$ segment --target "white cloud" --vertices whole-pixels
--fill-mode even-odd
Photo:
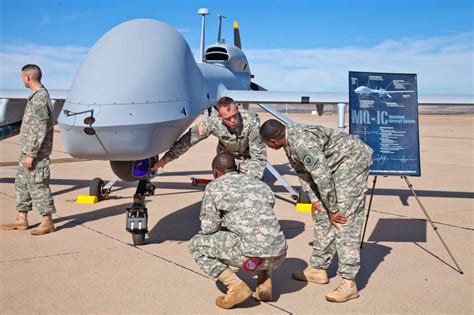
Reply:
[[[271,90],[292,91],[347,91],[348,81],[348,71],[396,72],[417,73],[420,93],[430,93],[457,94],[462,93],[473,94],[474,56],[473,32],[472,33],[426,38],[404,38],[397,40],[386,40],[372,47],[348,47],[316,49],[245,49],[256,82]],[[19,71],[24,64],[36,63],[43,69],[45,85],[50,88],[69,88],[75,73],[88,51],[88,47],[58,46],[44,46],[27,43],[7,45],[3,42],[0,48],[0,88],[23,88]],[[194,49],[195,56],[199,56],[198,49]]]
[[[305,90],[336,92],[348,90],[348,71],[388,72],[417,73],[418,77],[418,85],[420,93],[460,93],[473,94],[474,52],[473,33],[426,38],[405,38],[398,40],[387,40],[372,47],[348,47],[321,49],[306,49],[302,50],[288,49],[259,49],[246,51],[252,71],[255,76],[255,81],[265,87],[272,90],[286,90],[290,91]]]
[[[43,82],[49,89],[68,89],[71,85],[75,74],[80,64],[86,55],[89,48],[84,47],[64,46],[45,46],[28,43],[19,43],[21,44],[4,45],[0,46],[0,89],[19,89],[24,88],[21,79],[20,71],[23,65],[30,63],[39,65],[42,70],[43,74]]]

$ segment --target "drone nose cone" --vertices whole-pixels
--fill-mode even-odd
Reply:
[[[92,47],[77,73],[68,96],[68,102],[79,104],[113,104],[144,103],[162,100],[170,100],[178,98],[189,97],[189,86],[182,81],[199,76],[199,72],[189,47],[180,33],[170,26],[160,21],[148,19],[137,19],[120,24],[108,32]]]
[[[198,114],[191,104],[201,103],[203,78],[188,45],[180,33],[170,26],[157,20],[139,19],[123,23],[106,33],[91,49],[78,70],[58,121],[62,131],[61,133],[67,152],[73,156],[107,160],[124,160],[143,159],[161,152],[172,144],[175,134],[180,134],[191,122],[192,118]]]

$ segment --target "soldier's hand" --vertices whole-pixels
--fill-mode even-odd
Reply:
[[[347,223],[347,218],[344,216],[339,212],[333,213],[329,211],[327,211],[329,219],[330,222],[334,225],[337,230],[339,230],[341,229],[341,225]]]
[[[315,211],[318,211],[319,214],[321,212],[321,208],[320,201],[315,201],[317,202],[312,203],[312,207],[311,212],[312,220],[314,223],[315,219]]]
[[[166,164],[165,160],[163,159],[160,160],[156,163],[155,163],[151,169],[152,170],[157,170],[159,168],[163,168]]]
[[[32,169],[32,165],[33,165],[34,158],[32,157],[27,156],[24,161],[23,164],[23,166],[27,169]]]

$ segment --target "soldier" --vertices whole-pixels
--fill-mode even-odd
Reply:
[[[31,235],[40,235],[49,233],[54,231],[54,226],[51,215],[56,211],[49,186],[50,172],[49,166],[51,162],[49,156],[52,152],[54,123],[52,113],[52,104],[47,90],[41,83],[42,74],[40,69],[37,65],[29,64],[22,67],[22,77],[25,87],[31,89],[32,93],[27,99],[27,104],[23,116],[20,134],[20,151],[18,171],[15,179],[16,205],[18,212],[16,220],[10,223],[0,225],[0,229],[9,230],[26,230],[28,226],[27,215],[34,205],[42,216],[42,221],[39,226],[31,230]]]
[[[213,173],[215,180],[207,186],[203,197],[200,214],[201,226],[201,231],[190,240],[189,247],[191,254],[200,267],[209,275],[216,278],[227,286],[228,290],[226,296],[219,296],[216,300],[216,305],[222,308],[228,309],[244,301],[252,295],[252,291],[228,266],[243,268],[248,271],[257,271],[257,287],[255,296],[257,300],[266,301],[272,301],[272,287],[271,276],[272,270],[278,267],[285,258],[287,247],[286,240],[273,210],[275,199],[271,189],[263,182],[253,177],[238,173],[236,164],[232,154],[225,152],[217,155],[212,162]]]
[[[196,126],[190,128],[188,132],[181,137],[158,162],[154,165],[153,169],[161,168],[171,161],[176,159],[188,150],[192,146],[205,139],[211,134],[217,137],[219,141],[217,148],[217,154],[226,151],[232,154],[236,160],[240,172],[255,177],[259,179],[263,178],[263,174],[266,166],[266,149],[259,134],[260,122],[258,116],[254,113],[244,110],[238,110],[237,105],[231,97],[222,97],[217,103],[216,107],[217,111],[213,111],[213,113]]]
[[[335,253],[338,252],[339,264],[338,273],[343,279],[336,290],[326,295],[327,300],[333,302],[342,302],[359,297],[355,279],[360,267],[360,236],[362,227],[369,168],[371,164],[372,149],[356,137],[320,126],[307,126],[295,124],[286,126],[276,120],[272,119],[264,123],[260,129],[260,133],[265,144],[271,148],[277,150],[283,147],[291,165],[295,170],[300,180],[303,191],[308,195],[312,203],[312,217],[315,225],[313,235],[313,251],[310,261],[310,267],[303,271],[293,273],[293,277],[297,280],[326,284],[329,282],[326,270]],[[319,200],[321,201],[326,213],[322,213]]]

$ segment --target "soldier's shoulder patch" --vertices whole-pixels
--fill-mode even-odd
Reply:
[[[304,165],[308,168],[312,168],[317,164],[318,160],[313,156],[309,153],[305,152],[307,153],[302,154],[302,161]]]
[[[44,107],[39,107],[34,109],[36,116],[40,121],[49,119],[49,113],[47,109],[43,106]]]
[[[317,163],[317,159],[316,159],[312,156],[308,154],[306,154],[303,158],[303,162],[306,166],[311,168],[315,166]]]

